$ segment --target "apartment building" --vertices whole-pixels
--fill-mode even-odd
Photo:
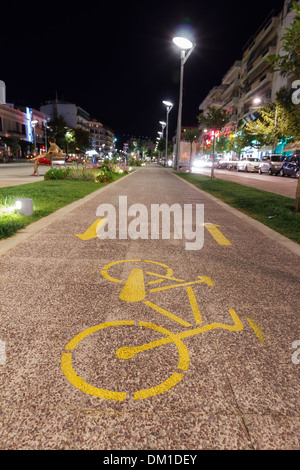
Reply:
[[[280,88],[287,85],[287,79],[281,76],[279,72],[274,72],[266,59],[269,55],[282,53],[282,44],[281,39],[285,31],[283,27],[288,27],[294,19],[294,13],[290,11],[293,1],[291,0],[285,0],[282,11],[276,15],[273,10],[260,27],[249,39],[243,48],[241,59],[236,61],[223,77],[222,82],[219,86],[214,86],[200,104],[199,109],[205,115],[208,111],[208,107],[212,107],[223,108],[230,112],[231,117],[226,127],[226,132],[235,131],[244,120],[253,119],[259,106],[268,102],[275,102],[276,95]],[[264,148],[261,150],[267,152],[272,149]],[[256,98],[260,100],[260,104],[255,103]]]
[[[103,153],[105,149],[106,141],[105,129],[102,123],[98,121],[95,119],[91,119],[89,122],[89,130],[91,134],[91,144],[94,151],[99,155]]]
[[[234,63],[223,77],[221,85],[213,87],[199,106],[199,110],[206,116],[209,107],[222,108],[227,110],[232,115],[227,126],[227,132],[236,130],[238,122],[239,112],[238,108],[240,96],[241,79],[240,78],[242,61],[235,61]]]
[[[89,125],[90,117],[89,113],[79,106],[73,103],[70,103],[66,101],[56,99],[51,101],[47,101],[39,107],[42,113],[49,115],[51,119],[53,119],[59,116],[63,117],[66,123],[66,126],[72,129],[81,128],[87,131],[90,131]]]

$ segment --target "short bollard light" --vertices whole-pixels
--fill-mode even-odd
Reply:
[[[23,215],[27,216],[31,216],[33,213],[33,200],[29,198],[18,198],[20,199],[16,199],[15,207],[18,212]]]

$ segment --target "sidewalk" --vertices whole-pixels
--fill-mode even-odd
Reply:
[[[7,449],[173,450],[228,449],[299,449],[299,366],[292,361],[292,343],[300,339],[299,316],[299,261],[295,245],[284,245],[282,239],[270,238],[270,232],[262,232],[255,223],[162,168],[150,165],[104,188],[47,220],[35,231],[15,237],[14,246],[0,255],[0,339],[6,345],[6,360],[0,367],[0,449]],[[91,238],[80,238],[99,218],[96,213],[100,204],[112,204],[118,210],[119,196],[128,196],[128,207],[139,202],[151,212],[151,204],[204,204],[205,226],[204,247],[198,251],[186,251],[184,239],[120,239],[118,227],[116,239],[101,240],[89,233]],[[149,345],[129,360],[120,359],[116,353],[119,347]],[[168,340],[160,347],[154,342]]]
[[[10,163],[0,165],[0,187],[2,187],[18,185],[40,181],[43,181],[43,176],[49,168],[49,166],[41,165],[39,167],[39,176],[32,176],[34,165],[33,163],[26,162],[18,163],[14,163],[10,162]]]

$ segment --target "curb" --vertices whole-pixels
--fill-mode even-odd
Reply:
[[[124,176],[118,180],[113,182],[74,202],[68,205],[63,207],[43,218],[35,222],[33,222],[8,239],[0,240],[0,256],[4,255],[9,250],[16,247],[20,243],[28,239],[33,235],[70,212],[96,197],[102,192],[113,185],[118,183],[128,177],[132,175],[134,172]]]
[[[247,223],[261,232],[269,238],[277,242],[282,246],[298,256],[300,256],[300,245],[277,232],[258,221],[230,206],[219,199],[204,191],[198,188],[193,184],[187,181],[176,174],[172,171],[172,175],[178,178],[183,181],[190,186],[201,193],[201,194],[206,196],[213,201],[229,212],[235,215]]]

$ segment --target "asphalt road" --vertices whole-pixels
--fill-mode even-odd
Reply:
[[[299,245],[282,242],[283,238],[198,190],[165,169],[151,165],[127,176],[68,208],[29,233],[8,251],[3,250],[4,244],[0,241],[0,317],[0,335],[2,350],[0,369],[0,449],[132,450],[271,449],[299,449],[300,404],[299,397],[300,352],[299,301]],[[168,238],[155,230],[155,203],[169,205],[178,204],[184,214],[188,214],[189,204],[194,209],[204,207],[204,227],[200,216],[191,228],[200,242],[203,229],[205,243],[196,250],[187,250],[189,218],[181,220]],[[111,238],[97,237],[104,228],[99,221],[105,217]],[[167,235],[168,218],[164,215],[160,228]],[[141,229],[145,239],[137,238]]]
[[[215,169],[215,177],[226,180],[231,181],[248,186],[268,191],[285,196],[295,198],[297,183],[297,179],[290,177],[271,176],[265,173],[260,175],[256,172],[250,173]],[[211,176],[211,169],[201,169],[201,174]]]

